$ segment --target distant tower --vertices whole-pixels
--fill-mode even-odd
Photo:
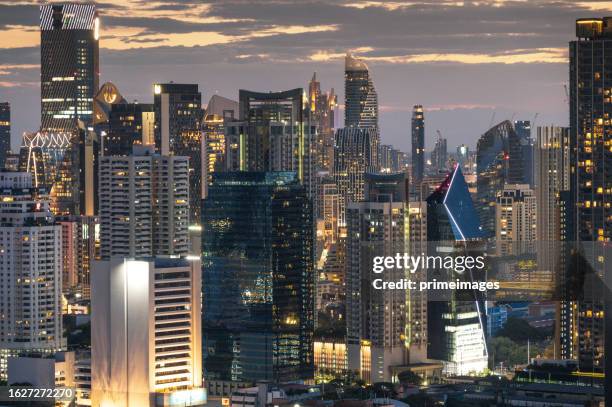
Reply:
[[[86,127],[93,125],[93,101],[99,85],[99,19],[95,4],[55,3],[42,5],[40,9],[41,48],[41,130],[53,133],[71,132],[78,127],[78,120],[82,121]]]
[[[425,141],[424,114],[422,105],[415,105],[413,109],[412,118],[412,173],[413,183],[417,184],[422,181],[424,173],[424,155]]]
[[[6,159],[11,149],[11,118],[10,105],[8,102],[0,103],[0,170],[4,169]]]
[[[534,252],[536,237],[536,215],[537,209],[535,192],[529,188],[529,184],[506,184],[497,198],[496,205],[496,233],[497,253],[500,255],[521,255]]]
[[[348,53],[345,58],[345,127],[375,128],[378,129],[378,97],[371,77],[367,66],[364,62],[354,57]]]
[[[317,79],[315,72],[309,84],[309,107],[313,125],[317,127],[316,151],[317,171],[333,171],[333,151],[334,139],[335,117],[335,110],[337,106],[337,98],[333,88],[328,92],[322,92],[320,83]]]

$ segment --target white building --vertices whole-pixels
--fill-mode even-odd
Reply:
[[[0,378],[6,378],[7,358],[23,352],[33,352],[52,353],[64,347],[61,316],[62,260],[61,227],[55,223],[50,211],[48,198],[32,187],[31,175],[27,173],[13,173],[5,172],[0,174]]]
[[[187,157],[155,155],[150,147],[135,147],[133,156],[108,156],[100,157],[99,195],[100,200],[101,244],[101,258],[108,259],[112,256],[135,257],[158,255],[186,255],[189,251],[189,166]]]
[[[108,261],[95,262],[92,272],[92,320],[91,397],[93,406],[115,406],[134,407],[179,405],[184,406],[200,406],[206,402],[206,394],[202,386],[201,345],[201,303],[200,296],[201,278],[200,261],[181,258],[164,258],[128,259],[113,257]]]
[[[496,231],[497,251],[499,255],[518,254],[532,251],[536,240],[536,229],[537,225],[536,220],[537,206],[535,192],[526,184],[506,184],[497,199],[496,206]]]

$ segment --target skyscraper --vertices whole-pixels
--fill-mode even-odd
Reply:
[[[102,259],[109,259],[113,256],[132,257],[142,257],[166,255],[185,255],[189,253],[189,193],[188,158],[179,156],[162,156],[153,154],[152,147],[135,148],[135,154],[131,156],[101,156],[100,171],[100,215],[101,243],[100,254]]]
[[[155,147],[157,152],[163,156],[175,155],[189,157],[189,187],[190,191],[189,212],[189,220],[191,224],[200,224],[200,219],[201,200],[203,195],[202,180],[203,173],[202,166],[201,124],[203,116],[201,97],[197,84],[185,84],[165,83],[167,84],[154,84]]]
[[[431,163],[433,170],[433,174],[441,172],[445,174],[448,170],[447,162],[448,158],[447,139],[438,136],[431,155]]]
[[[536,239],[536,229],[537,225],[536,220],[537,207],[536,198],[534,191],[530,189],[528,184],[506,184],[497,198],[496,205],[496,245],[498,255],[517,255],[534,252]]]
[[[378,97],[371,77],[367,66],[364,62],[354,57],[348,53],[345,58],[345,127],[373,128],[378,129]]]
[[[424,114],[422,105],[416,105],[413,107],[412,120],[412,149],[411,153],[412,159],[412,176],[414,185],[422,182],[424,171],[424,155],[425,141]]]
[[[406,290],[377,290],[372,287],[373,280],[381,277],[372,271],[373,257],[385,253],[406,253],[406,201],[408,181],[404,173],[388,174],[375,174],[367,173],[365,177],[366,196],[362,202],[349,203],[346,210],[347,227],[346,286],[347,346],[349,370],[358,371],[365,383],[386,382],[391,381],[392,375],[390,367],[405,364],[407,356],[404,338],[406,326]],[[385,280],[398,281],[405,277],[403,268],[386,271]]]
[[[571,198],[575,207],[575,230],[572,234],[575,240],[580,241],[585,258],[597,273],[602,276],[605,268],[610,269],[610,259],[597,254],[595,242],[609,242],[612,238],[612,209],[610,205],[612,198],[612,153],[610,146],[612,127],[609,116],[612,112],[612,92],[609,73],[612,68],[612,62],[608,57],[612,51],[612,17],[580,19],[576,21],[576,40],[569,43],[570,71],[569,95],[570,103],[571,176],[570,181]],[[582,370],[601,370],[604,366],[605,331],[604,306],[603,301],[583,301],[578,304],[579,317],[576,335],[579,339],[578,346],[578,359]]]
[[[344,224],[344,214],[346,206],[351,202],[358,202],[364,199],[364,177],[366,172],[377,172],[379,168],[378,157],[379,134],[377,129],[373,128],[339,128],[336,133],[336,138],[334,156],[334,177],[336,181],[341,199],[341,224]]]
[[[460,375],[483,372],[488,366],[488,355],[485,341],[482,308],[483,302],[476,292],[469,290],[453,290],[448,301],[436,301],[430,297],[428,305],[428,336],[429,340],[428,357],[443,361],[445,374]],[[427,255],[465,255],[477,250],[483,234],[469,191],[460,167],[456,166],[442,183],[427,199],[427,237],[429,242],[436,242]],[[454,281],[458,278],[478,280],[471,272],[463,276],[452,270],[440,268],[429,270],[429,282],[433,279],[448,281]]]
[[[496,125],[483,134],[477,142],[477,195],[475,204],[485,236],[491,237],[495,235],[495,203],[497,195],[502,191],[506,183],[515,184],[521,184],[523,178],[522,155],[520,140],[511,122],[505,121]]]
[[[5,162],[7,154],[11,151],[11,119],[10,104],[7,102],[2,102],[0,105],[0,170],[5,167]]]
[[[203,203],[203,228],[208,232],[203,235],[202,246],[204,361],[205,376],[209,384],[219,380],[244,381],[268,380],[282,382],[313,379],[314,283],[313,255],[314,245],[312,208],[305,190],[293,172],[222,172],[214,174],[208,196]]]
[[[40,10],[41,50],[41,132],[62,133],[71,132],[78,127],[78,120],[82,121],[86,128],[93,125],[93,101],[99,85],[99,18],[94,4],[59,3],[41,5]]]
[[[131,155],[134,144],[139,145],[153,144],[154,122],[153,104],[127,103],[112,104],[108,116],[108,128],[107,133],[102,142],[103,156]]]
[[[178,405],[185,406],[203,406],[206,402],[206,394],[202,386],[201,351],[200,262],[183,258],[133,258],[127,259],[114,257],[109,261],[96,261],[92,272],[91,357],[91,392],[92,406],[119,405],[129,407],[146,407]]]
[[[520,141],[523,172],[523,178],[522,183],[527,184],[533,187],[534,183],[534,141],[531,135],[531,122],[528,120],[516,120],[513,124]]]
[[[328,92],[322,92],[320,82],[317,80],[316,71],[309,83],[309,107],[313,124],[317,127],[317,136],[315,145],[317,165],[316,171],[333,171],[333,151],[334,139],[335,117],[335,110],[337,106],[337,97],[333,88]]]
[[[204,177],[203,186],[204,193],[203,197],[207,197],[207,191],[208,187],[212,181],[212,173],[225,170],[226,141],[225,132],[225,127],[227,123],[237,118],[238,112],[238,102],[229,99],[218,95],[213,95],[207,104],[204,120],[202,126],[202,152],[203,156],[202,161]]]
[[[309,197],[313,198],[316,192],[314,182],[316,161],[315,156],[315,145],[316,128],[311,119],[311,114],[308,104],[305,100],[303,89],[298,88],[287,91],[262,93],[243,90],[239,91],[239,118],[244,125],[246,139],[240,146],[240,156],[244,161],[244,167],[249,171],[289,171],[296,172],[299,180],[306,188]],[[226,165],[234,166],[231,162]]]
[[[31,174],[20,172],[0,172],[0,250],[2,261],[0,265],[0,356],[0,378],[6,378],[6,365],[7,357],[17,355],[21,352],[33,352],[52,353],[61,349],[66,345],[63,336],[61,310],[62,278],[62,257],[61,226],[56,224],[51,213],[48,198],[44,195],[44,191],[33,188]]]

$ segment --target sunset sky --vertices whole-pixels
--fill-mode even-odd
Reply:
[[[413,104],[423,104],[426,110],[426,147],[432,147],[437,128],[449,139],[449,151],[462,142],[472,146],[490,123],[512,118],[532,120],[538,112],[536,125],[552,124],[567,125],[567,103],[563,86],[568,81],[567,42],[573,39],[575,18],[612,15],[612,1],[468,1],[392,2],[351,0],[301,1],[272,0],[268,1],[134,1],[106,0],[97,3],[101,19],[101,82],[113,81],[127,100],[152,102],[152,83],[170,81],[199,84],[205,102],[215,93],[236,99],[240,88],[263,91],[305,87],[315,70],[325,90],[334,87],[343,103],[343,56],[348,50],[367,61],[379,95],[383,143],[392,144],[408,152],[410,147],[410,115]],[[38,1],[0,0],[0,101],[11,101],[13,112],[13,145],[17,147],[22,132],[36,130],[40,122]]]

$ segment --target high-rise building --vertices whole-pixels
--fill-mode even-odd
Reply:
[[[362,201],[364,198],[364,178],[366,172],[377,172],[379,168],[378,155],[379,134],[377,129],[373,128],[341,128],[336,131],[336,136],[334,156],[334,177],[336,181],[341,199],[341,219],[340,223],[344,225],[344,217],[345,209],[349,203]]]
[[[453,290],[448,301],[435,301],[430,298],[428,304],[428,357],[443,361],[445,374],[460,375],[483,372],[488,367],[488,356],[484,333],[483,314],[483,302],[476,292],[469,290]],[[456,166],[442,183],[427,199],[427,237],[429,242],[437,242],[429,248],[428,255],[447,256],[451,254],[461,256],[470,254],[477,250],[483,234],[469,191],[460,167]],[[470,272],[463,275],[458,274],[452,269],[437,268],[429,270],[429,282],[435,278],[439,281],[454,281],[460,278],[475,280],[479,278]]]
[[[406,208],[408,179],[404,173],[388,174],[376,174],[368,173],[365,177],[365,196],[362,202],[349,203],[346,210],[347,228],[346,305],[348,365],[350,370],[360,372],[361,377],[366,383],[385,382],[391,381],[391,366],[402,365],[406,362],[406,349],[404,339],[406,324],[406,290],[377,290],[372,288],[373,281],[381,277],[372,270],[373,257],[385,253],[406,253]],[[386,270],[385,280],[398,281],[404,278],[404,269]]]
[[[133,156],[105,156],[100,158],[100,254],[102,259],[108,259],[113,256],[132,257],[140,257],[170,255],[185,255],[189,253],[189,177],[188,158],[179,156],[162,156],[153,153],[153,147],[135,148]]]
[[[528,120],[518,120],[513,122],[515,130],[520,140],[522,161],[523,177],[522,183],[527,184],[533,187],[534,183],[534,163],[535,165],[534,156],[534,141],[531,135],[531,122]]]
[[[99,19],[95,4],[65,3],[44,4],[40,7],[41,51],[41,131],[52,133],[71,133],[77,128],[79,119],[86,128],[93,125],[93,101],[99,85]]]
[[[0,250],[2,260],[0,264],[0,342],[0,378],[6,379],[7,358],[25,352],[53,353],[62,349],[65,345],[63,337],[61,309],[62,279],[62,255],[61,226],[56,224],[50,211],[49,202],[43,191],[33,188],[31,174],[21,172],[0,172]]]
[[[345,104],[344,108],[345,120],[345,127],[372,128],[378,129],[378,97],[371,77],[367,66],[364,62],[348,53],[345,58]]]
[[[520,140],[511,122],[505,121],[496,125],[483,134],[478,141],[476,166],[477,174],[477,191],[475,204],[485,236],[492,238],[495,234],[495,204],[497,195],[503,190],[505,184],[521,184],[523,179],[522,154]]]
[[[431,165],[433,169],[434,174],[442,172],[442,173],[446,173],[448,170],[448,158],[447,139],[440,137],[438,137],[432,151],[431,158]]]
[[[537,210],[536,196],[533,190],[526,184],[506,184],[497,198],[496,205],[496,247],[498,255],[517,255],[525,253],[533,253],[535,248],[537,220],[536,214]]]
[[[10,104],[7,102],[2,102],[0,105],[0,170],[5,168],[5,163],[7,156],[11,149],[11,119]]]
[[[316,193],[314,180],[316,161],[315,153],[316,127],[311,118],[311,114],[308,104],[305,99],[303,89],[298,88],[287,91],[262,93],[243,90],[239,91],[239,120],[243,123],[242,132],[229,136],[230,149],[237,148],[239,155],[230,154],[226,163],[227,168],[244,168],[248,171],[262,171],[266,172],[283,171],[291,171],[296,173],[300,182],[305,186],[309,197],[313,198]],[[240,166],[233,162],[234,157],[241,160]]]
[[[202,152],[203,156],[202,161],[204,178],[203,189],[204,190],[203,199],[207,196],[208,187],[212,181],[212,173],[225,170],[226,141],[225,134],[225,125],[237,118],[238,112],[238,102],[229,99],[218,95],[213,95],[207,104],[204,120],[202,126]]]
[[[172,155],[189,157],[189,220],[191,224],[200,224],[201,200],[203,196],[202,179],[203,175],[202,160],[201,124],[203,116],[201,97],[197,84],[183,84],[167,83],[154,85],[155,148],[157,152],[163,156],[168,156]]]
[[[96,261],[92,272],[91,363],[91,406],[119,405],[128,407],[187,406],[203,406],[206,402],[206,394],[202,386],[201,351],[201,294],[200,261],[183,258],[128,258],[114,257],[107,261]]]
[[[411,153],[412,165],[412,178],[415,185],[421,182],[423,178],[424,172],[425,129],[424,114],[422,105],[416,105],[413,107],[412,120],[412,149]]]
[[[605,269],[609,270],[612,260],[597,253],[598,242],[609,242],[612,238],[612,209],[610,205],[612,198],[612,153],[610,146],[612,127],[610,116],[612,112],[612,92],[609,73],[612,68],[612,62],[608,57],[612,49],[612,17],[580,19],[576,21],[576,40],[569,43],[570,73],[569,91],[570,107],[570,139],[571,153],[570,186],[572,203],[575,207],[575,228],[571,237],[581,243],[585,260],[589,263],[596,273],[602,276]],[[603,301],[581,301],[578,305],[577,331],[573,332],[578,339],[578,359],[581,370],[602,370],[605,364],[605,348],[609,348],[604,333],[606,327]]]
[[[315,71],[309,85],[309,107],[313,124],[317,127],[317,134],[315,146],[317,164],[316,171],[333,171],[333,151],[334,139],[335,117],[335,110],[337,106],[337,97],[333,88],[328,92],[322,92],[320,83],[317,79]]]
[[[124,156],[132,154],[133,145],[149,145],[154,144],[154,129],[155,125],[153,104],[127,103],[112,104],[108,113],[108,127],[106,136],[102,138],[102,152],[104,156]]]
[[[223,172],[214,174],[208,196],[203,202],[203,229],[207,231],[202,240],[203,312],[203,340],[205,377],[209,383],[216,381],[252,381],[265,380],[284,382],[313,379],[314,284],[314,232],[311,204],[304,187],[293,172]]]

